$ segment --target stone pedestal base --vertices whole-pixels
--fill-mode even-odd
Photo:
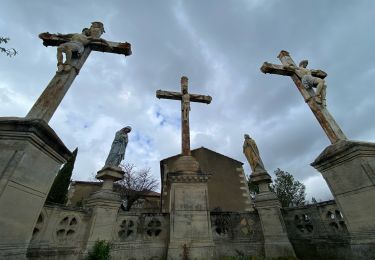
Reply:
[[[180,171],[168,174],[168,180],[170,183],[170,203],[169,208],[171,209],[170,216],[170,240],[168,248],[168,259],[213,259],[214,255],[214,245],[212,237],[211,225],[209,208],[208,204],[207,175],[199,173],[199,165],[193,157],[183,156],[181,159],[176,162],[176,168]],[[192,164],[187,163],[192,161]]]
[[[54,179],[60,167],[72,155],[55,133],[44,121],[19,118],[0,118],[0,259],[20,259],[25,258],[26,250],[30,241],[34,227]]]
[[[338,206],[342,212],[346,224],[351,237],[353,248],[353,252],[361,252],[357,257],[364,259],[368,259],[375,258],[375,208],[374,204],[375,198],[375,143],[362,142],[342,140],[326,148],[311,165],[320,172],[326,181],[333,195]],[[362,253],[367,253],[366,258]],[[372,255],[368,255],[371,251],[372,247]]]
[[[86,249],[90,249],[97,240],[101,240],[112,241],[113,227],[115,225],[119,209],[122,201],[119,194],[113,191],[113,182],[122,179],[124,173],[121,168],[115,167],[105,167],[99,171],[95,178],[103,180],[103,185],[101,189],[91,195],[86,204],[86,206],[92,208],[92,216],[90,226],[90,230]]]
[[[288,238],[285,225],[282,216],[280,209],[281,205],[276,196],[274,192],[268,191],[266,192],[262,192],[257,195],[255,202],[255,206],[258,211],[259,216],[261,221],[264,239],[265,255],[267,257],[286,257],[295,256],[294,250]]]

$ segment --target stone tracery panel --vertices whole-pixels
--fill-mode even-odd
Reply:
[[[33,230],[32,239],[33,240],[37,240],[39,237],[43,227],[44,227],[45,223],[45,216],[42,212],[38,217],[37,222]]]
[[[135,231],[135,225],[133,220],[129,219],[125,219],[121,222],[120,229],[118,232],[118,235],[121,240],[125,240],[129,238],[130,236],[134,235]]]
[[[79,223],[78,217],[74,215],[66,215],[62,218],[61,218],[57,224],[55,235],[58,242],[63,243],[68,241],[72,241],[72,240],[76,235],[78,231],[78,227]]]
[[[225,240],[229,239],[233,240],[240,239],[253,240],[262,239],[260,222],[257,213],[245,213],[223,212],[211,212],[211,223],[213,236],[215,240],[219,240],[223,239]]]

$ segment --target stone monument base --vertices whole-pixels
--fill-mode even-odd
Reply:
[[[54,179],[60,167],[72,154],[65,146],[53,130],[42,120],[18,118],[3,118],[0,118],[0,259],[19,259],[26,258],[26,250],[32,236],[33,230],[50,189]]]
[[[334,197],[336,202],[342,213],[347,227],[351,237],[351,241],[353,252],[359,259],[370,259],[375,258],[375,208],[374,204],[375,196],[375,143],[342,140],[327,147],[311,165],[319,171],[326,181]]]
[[[92,208],[93,213],[96,217],[92,221],[90,224],[90,231],[88,241],[87,250],[98,240],[105,240],[109,241],[112,240],[112,234],[113,226],[116,222],[117,215],[122,201],[119,194],[113,191],[113,184],[114,182],[122,179],[124,172],[118,167],[106,166],[97,173],[96,178],[103,181],[102,188],[98,191],[92,194],[86,203],[86,207]]]
[[[258,211],[259,216],[261,221],[264,238],[264,242],[265,254],[266,257],[295,257],[294,250],[289,240],[286,229],[280,209],[281,209],[281,205],[275,193],[271,191],[266,191],[262,192],[262,187],[260,187],[261,192],[257,196],[255,200],[255,206]],[[266,185],[268,186],[268,182]]]
[[[170,240],[168,248],[168,259],[214,259],[214,245],[212,237],[210,214],[208,203],[208,195],[207,186],[208,176],[200,172],[199,164],[193,156],[181,156],[176,162],[174,166],[174,172],[168,173],[168,181],[171,185],[169,207],[171,209],[170,216]]]

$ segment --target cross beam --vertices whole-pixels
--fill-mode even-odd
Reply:
[[[108,45],[105,44],[101,42],[93,42],[88,44],[91,50],[110,53],[121,54],[128,56],[132,54],[131,48],[131,44],[126,42],[125,43],[119,42],[115,42],[107,41]],[[58,46],[64,43],[69,42],[69,36],[64,35],[60,34],[51,34],[47,32],[39,34],[39,38],[43,40],[43,45],[47,47],[48,46]]]
[[[315,93],[312,88],[306,89],[302,82],[301,75],[298,70],[298,68],[290,56],[288,52],[283,50],[278,56],[282,64],[283,65],[278,65],[264,62],[260,69],[264,73],[274,74],[286,76],[290,76],[291,77],[300,93],[318,121],[329,139],[331,143],[335,143],[341,140],[346,140],[346,137],[332,116],[329,112],[326,107],[316,102],[315,98]],[[326,77],[328,74],[321,70],[310,70],[311,75],[322,79]]]
[[[181,100],[181,113],[182,135],[182,154],[187,156],[191,155],[190,146],[190,137],[189,120],[190,102],[194,102],[210,104],[212,97],[203,95],[196,94],[192,94],[188,93],[188,78],[184,76],[181,79],[181,92],[176,92],[160,90],[156,90],[156,97],[160,99],[160,98],[164,99]]]
[[[75,79],[86,60],[92,51],[97,51],[109,53],[121,54],[127,56],[132,55],[131,44],[127,43],[106,41],[100,38],[91,41],[86,45],[85,45],[82,53],[78,56],[73,57],[70,63],[64,66],[70,68],[62,71],[57,71],[55,75],[45,89],[26,116],[26,118],[30,118],[42,119],[48,123]],[[64,35],[60,34],[52,34],[48,33],[42,33],[38,36],[43,40],[43,45],[48,46],[60,46],[61,44],[69,42],[74,34],[68,34]],[[97,27],[98,22],[94,22],[89,30],[94,29],[92,30],[99,29]]]

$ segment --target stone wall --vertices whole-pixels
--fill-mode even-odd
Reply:
[[[247,182],[242,165],[244,164],[236,160],[203,147],[191,151],[192,155],[198,162],[203,173],[210,175],[207,183],[208,189],[209,207],[211,211],[214,210],[219,209],[223,211],[240,212],[248,212],[253,211],[253,206],[249,196]],[[167,181],[167,174],[174,171],[173,167],[179,155],[177,155],[162,160],[160,163],[161,167],[162,195],[162,212],[170,212],[169,204],[170,188]]]
[[[344,217],[334,201],[328,201],[300,207],[282,209],[283,216],[289,239],[293,246],[298,259],[354,259],[350,247],[350,241]],[[87,248],[92,248],[87,243],[88,234],[93,216],[90,210],[56,205],[45,205],[38,219],[28,251],[28,259],[82,259],[87,253]],[[112,246],[111,251],[112,259],[165,259],[167,254],[170,230],[170,217],[168,213],[155,213],[127,212],[119,210],[112,233]],[[225,259],[225,257],[246,256],[265,256],[262,226],[257,211],[240,213],[230,212],[211,212],[210,215],[212,235],[215,248],[215,259]]]
[[[216,258],[220,259],[221,258],[237,256],[264,256],[263,235],[260,220],[258,215],[256,212],[246,213],[222,212],[211,212],[211,218],[212,232],[215,248]]]
[[[287,228],[288,236],[294,248],[297,257],[301,259],[353,259],[351,254],[349,234],[345,222],[345,218],[339,210],[334,200],[315,204],[292,208],[285,208],[282,210],[285,223]]]
[[[87,253],[86,248],[90,248],[94,245],[87,244],[88,233],[92,216],[91,211],[80,208],[67,207],[59,205],[46,205],[43,209],[39,217],[33,233],[33,237],[28,250],[28,259],[41,259],[45,260],[56,259],[82,259]],[[166,256],[169,233],[169,214],[148,213],[126,212],[120,210],[116,222],[113,232],[111,253],[113,259],[162,259]]]
[[[34,228],[32,239],[27,254],[29,259],[77,259],[77,256],[81,255],[87,239],[87,234],[88,226],[91,215],[89,211],[83,209],[66,207],[59,205],[45,205],[40,215]]]
[[[119,214],[116,223],[116,227],[113,233],[113,245],[111,251],[112,259],[166,259],[167,247],[169,235],[169,214],[143,213],[123,213],[125,212]]]
[[[33,238],[28,249],[28,258],[48,260],[55,259],[81,259],[87,255],[87,249],[93,245],[87,245],[87,240],[92,214],[90,210],[56,205],[46,205],[43,209],[34,230]],[[125,212],[120,210],[117,217],[115,226],[113,230],[111,254],[113,259],[166,259],[169,238],[169,214],[163,213],[151,213]],[[263,239],[260,221],[257,213],[211,212],[212,234],[215,245],[215,254],[217,258],[228,256],[253,255],[264,255]]]

